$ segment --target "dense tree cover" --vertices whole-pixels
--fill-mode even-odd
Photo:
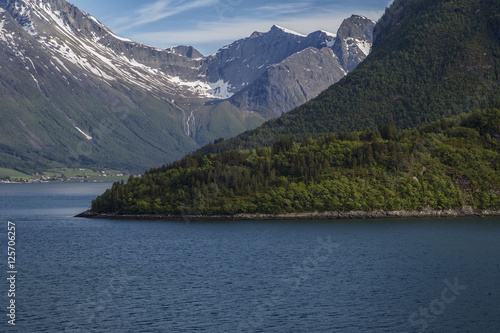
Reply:
[[[358,131],[367,127],[375,129],[382,123],[394,123],[399,130],[422,125],[443,118],[500,103],[500,87],[499,83],[500,63],[500,2],[496,0],[414,0],[410,1],[395,1],[377,25],[375,31],[378,37],[371,54],[351,73],[314,99],[277,119],[268,122],[255,130],[247,132],[233,139],[205,146],[201,152],[214,153],[228,150],[253,148],[272,144],[276,140],[289,137],[299,141],[341,131]]]
[[[491,108],[451,118],[445,118],[417,129],[409,129],[398,133],[394,124],[382,124],[377,130],[367,129],[357,132],[332,134],[316,139],[307,139],[299,143],[286,139],[279,140],[269,147],[204,155],[196,154],[160,168],[152,169],[142,177],[131,177],[127,183],[115,183],[112,188],[93,201],[92,211],[125,214],[227,214],[250,213],[283,213],[321,211],[372,210],[418,210],[428,207],[443,209],[469,205],[479,208],[500,207],[500,108]]]

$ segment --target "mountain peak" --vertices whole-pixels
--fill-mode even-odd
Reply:
[[[252,33],[250,37],[250,39],[259,37],[264,33],[256,31]]]
[[[204,57],[198,50],[191,46],[182,45],[178,45],[178,46],[171,47],[166,49],[166,50],[174,53],[180,55],[187,57],[187,58],[196,59],[204,58]]]
[[[332,37],[336,37],[337,35],[334,33],[323,30],[319,30],[320,33],[323,33],[327,35]]]
[[[338,30],[337,35],[340,38],[344,39],[349,37],[357,39],[358,38],[365,38],[366,36],[370,36],[369,41],[372,42],[372,30],[375,24],[375,21],[371,20],[364,16],[360,15],[352,15],[351,17],[344,20]]]
[[[323,39],[323,40],[330,41],[336,38],[336,34],[322,30],[318,30],[311,33],[306,37],[310,38]]]
[[[365,16],[357,14],[353,14],[350,18],[351,19],[359,19],[368,20],[370,19]]]
[[[277,25],[273,25],[270,31],[271,32],[279,32],[283,33],[296,35],[302,37],[307,37],[304,35],[294,31]]]

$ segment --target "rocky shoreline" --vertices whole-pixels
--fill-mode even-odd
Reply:
[[[469,206],[465,206],[458,209],[438,210],[427,208],[420,211],[405,211],[401,210],[393,211],[378,210],[372,211],[335,211],[323,212],[301,213],[279,214],[247,214],[225,215],[153,215],[149,214],[137,215],[102,214],[89,211],[84,212],[75,216],[84,218],[101,219],[140,220],[184,220],[188,221],[215,220],[326,220],[349,219],[369,219],[392,218],[434,218],[441,217],[496,216],[500,216],[500,209],[475,209]]]

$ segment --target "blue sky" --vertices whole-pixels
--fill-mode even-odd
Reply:
[[[353,14],[360,14],[376,20],[381,16],[384,10],[392,1],[388,0],[273,0],[141,0],[66,0],[89,13],[106,25],[119,36],[160,48],[164,48],[177,45],[192,45],[205,55],[211,54],[221,47],[238,39],[250,36],[253,31],[267,31],[275,24],[305,34],[318,30],[325,30],[335,33],[343,19]]]

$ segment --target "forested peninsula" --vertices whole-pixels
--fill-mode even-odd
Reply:
[[[377,129],[331,134],[315,139],[294,142],[290,139],[283,139],[268,147],[203,155],[193,154],[171,164],[152,169],[140,177],[130,177],[127,183],[118,182],[92,202],[91,210],[83,215],[89,217],[140,218],[158,217],[173,218],[288,218],[356,218],[426,216],[499,215],[500,199],[500,108],[489,108],[444,119],[419,127],[398,132],[394,124],[382,124]]]

